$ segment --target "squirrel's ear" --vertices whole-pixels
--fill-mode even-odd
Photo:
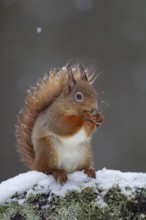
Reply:
[[[81,80],[88,81],[87,74],[86,74],[84,66],[80,63],[79,64],[79,68],[81,75]]]
[[[65,93],[68,94],[70,93],[72,89],[75,85],[76,83],[76,79],[75,81],[74,75],[72,71],[71,65],[68,63],[66,66],[67,71],[68,75],[68,78],[67,83],[64,89]]]

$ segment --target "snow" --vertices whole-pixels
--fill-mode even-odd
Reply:
[[[136,188],[146,188],[146,173],[139,173],[125,172],[125,173],[118,171],[112,170],[108,170],[104,168],[104,169],[97,171],[96,174],[97,175],[96,179],[92,179],[88,177],[82,172],[78,171],[68,175],[68,180],[66,184],[62,185],[54,180],[52,175],[47,175],[43,173],[35,171],[30,171],[26,173],[20,174],[13,178],[9,179],[5,181],[0,184],[0,204],[10,200],[10,199],[16,192],[20,194],[26,191],[27,193],[27,198],[31,194],[44,193],[57,194],[55,195],[63,196],[68,192],[72,190],[76,190],[80,192],[80,191],[86,187],[93,187],[103,189],[103,195],[113,186],[117,184],[119,185],[123,193],[127,196],[134,192]],[[99,203],[101,200],[101,206],[107,205],[102,202],[102,198],[99,198]],[[24,199],[20,199],[18,204],[22,204],[24,201]],[[128,186],[128,191],[127,189]]]
[[[146,217],[145,214],[140,214],[140,216],[138,217],[145,218]]]
[[[127,196],[129,196],[133,194],[137,188],[146,188],[146,173],[142,173],[126,172],[125,173],[123,172],[103,169],[102,171],[98,171],[97,178],[98,179],[97,183],[99,188],[103,188],[103,195],[113,186],[118,184],[121,189],[122,193]]]
[[[23,193],[25,191],[29,190],[31,188],[42,179],[48,179],[47,175],[34,171],[30,171],[28,172],[23,174],[19,174],[18,176],[11,178],[5,181],[0,184],[0,203],[2,203],[6,201],[11,197],[17,192],[18,193]]]
[[[37,26],[39,27],[36,28],[36,31],[39,35],[42,31],[42,27]]]

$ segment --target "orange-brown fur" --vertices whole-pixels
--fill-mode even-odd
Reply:
[[[28,94],[25,107],[21,112],[18,118],[18,123],[16,127],[17,143],[17,147],[22,156],[22,157],[26,164],[30,169],[41,171],[47,173],[53,174],[56,179],[62,183],[66,182],[67,178],[67,172],[60,167],[59,162],[60,156],[57,149],[54,145],[54,143],[58,144],[60,142],[56,142],[54,134],[58,137],[63,138],[71,137],[78,133],[83,127],[88,138],[91,136],[97,126],[97,122],[102,123],[103,121],[103,115],[99,113],[92,114],[91,110],[95,110],[95,105],[92,101],[92,98],[87,100],[89,104],[86,108],[87,111],[83,111],[84,106],[75,104],[71,102],[64,98],[64,94],[68,92],[69,88],[67,84],[72,83],[68,72],[71,71],[70,67],[68,68],[63,68],[58,72],[54,70],[50,72],[50,76],[46,76],[38,83],[36,87],[31,90]],[[92,149],[90,144],[86,144],[86,155],[83,155],[83,160],[78,165],[76,169],[80,170],[84,169],[86,174],[91,177],[95,178],[95,172],[92,167]],[[80,68],[75,65],[73,73],[75,81],[81,82],[82,88],[86,90],[87,85],[92,81],[93,76],[87,72],[86,73]],[[51,108],[54,115],[52,119],[50,127],[41,132],[42,127],[36,123],[38,119],[42,117],[41,114],[47,117],[48,112]],[[32,142],[32,133],[34,129],[38,136],[35,137],[36,142]],[[34,149],[34,145],[36,145]],[[87,90],[88,93],[88,87]]]
[[[50,173],[52,170],[52,169],[56,168],[56,161],[58,160],[58,156],[51,142],[52,141],[45,137],[39,140],[40,144],[41,147],[38,148],[35,155],[35,160],[33,162],[32,169],[35,170],[41,171],[46,173]],[[49,157],[49,161],[48,159]]]

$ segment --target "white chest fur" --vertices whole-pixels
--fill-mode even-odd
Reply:
[[[88,142],[89,144],[90,138],[88,138],[85,132],[84,128],[82,128],[79,132],[74,135],[74,136],[66,138],[60,138],[59,136],[60,142],[59,146],[56,146],[58,155],[59,155],[59,167],[67,171],[68,172],[72,172],[76,170],[82,162],[87,154],[87,152],[88,150],[86,146]]]
[[[86,134],[84,127],[83,128],[79,130],[79,132],[74,135],[70,137],[64,138],[60,138],[61,141],[64,146],[74,146],[78,145],[87,141],[89,141],[89,139]]]

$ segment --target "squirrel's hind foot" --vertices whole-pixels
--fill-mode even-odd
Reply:
[[[65,171],[61,169],[53,169],[55,170],[51,170],[53,171],[51,172],[54,177],[56,180],[57,181],[61,183],[62,185],[68,181],[66,180],[68,180],[66,171]]]
[[[94,169],[92,168],[88,168],[84,170],[85,174],[89,177],[94,178],[96,178],[96,173]]]

